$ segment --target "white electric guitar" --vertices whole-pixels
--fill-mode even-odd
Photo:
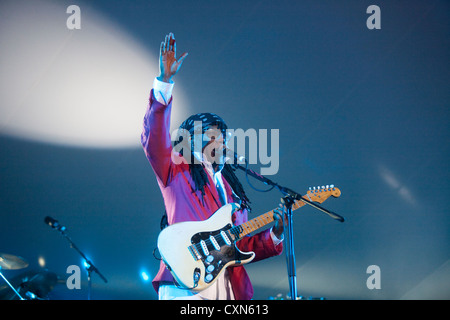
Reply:
[[[236,246],[236,242],[245,236],[275,221],[273,216],[275,209],[237,226],[233,226],[231,215],[239,208],[239,204],[231,203],[220,208],[208,219],[204,221],[191,221],[176,223],[163,229],[159,235],[157,245],[162,259],[180,287],[196,291],[200,291],[210,286],[225,269],[229,266],[249,263],[255,256],[254,252],[242,252]],[[332,185],[308,191],[303,198],[310,201],[321,203],[331,196],[338,198],[342,192]],[[306,204],[302,200],[296,200],[291,209],[295,210]]]

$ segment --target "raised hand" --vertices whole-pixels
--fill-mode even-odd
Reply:
[[[188,54],[187,52],[183,53],[177,61],[176,56],[176,45],[175,38],[173,33],[169,33],[165,38],[165,42],[161,42],[160,51],[160,60],[159,58],[160,66],[160,75],[158,78],[158,80],[171,83],[173,77],[179,70],[184,60]]]

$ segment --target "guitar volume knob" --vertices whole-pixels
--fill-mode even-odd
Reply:
[[[211,282],[213,280],[213,276],[211,274],[207,274],[205,277],[205,282]]]

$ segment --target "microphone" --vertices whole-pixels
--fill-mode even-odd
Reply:
[[[66,229],[66,227],[59,224],[59,222],[51,217],[47,216],[46,218],[45,216],[44,222],[53,228],[58,230],[61,231],[65,231]]]
[[[227,148],[226,149],[226,156],[232,161],[231,164],[247,163],[247,159],[243,156],[239,155],[231,149]]]

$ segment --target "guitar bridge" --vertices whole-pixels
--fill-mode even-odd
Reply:
[[[197,261],[201,259],[202,257],[197,250],[194,245],[192,245],[188,247],[189,252],[190,252],[194,259],[195,260]]]

